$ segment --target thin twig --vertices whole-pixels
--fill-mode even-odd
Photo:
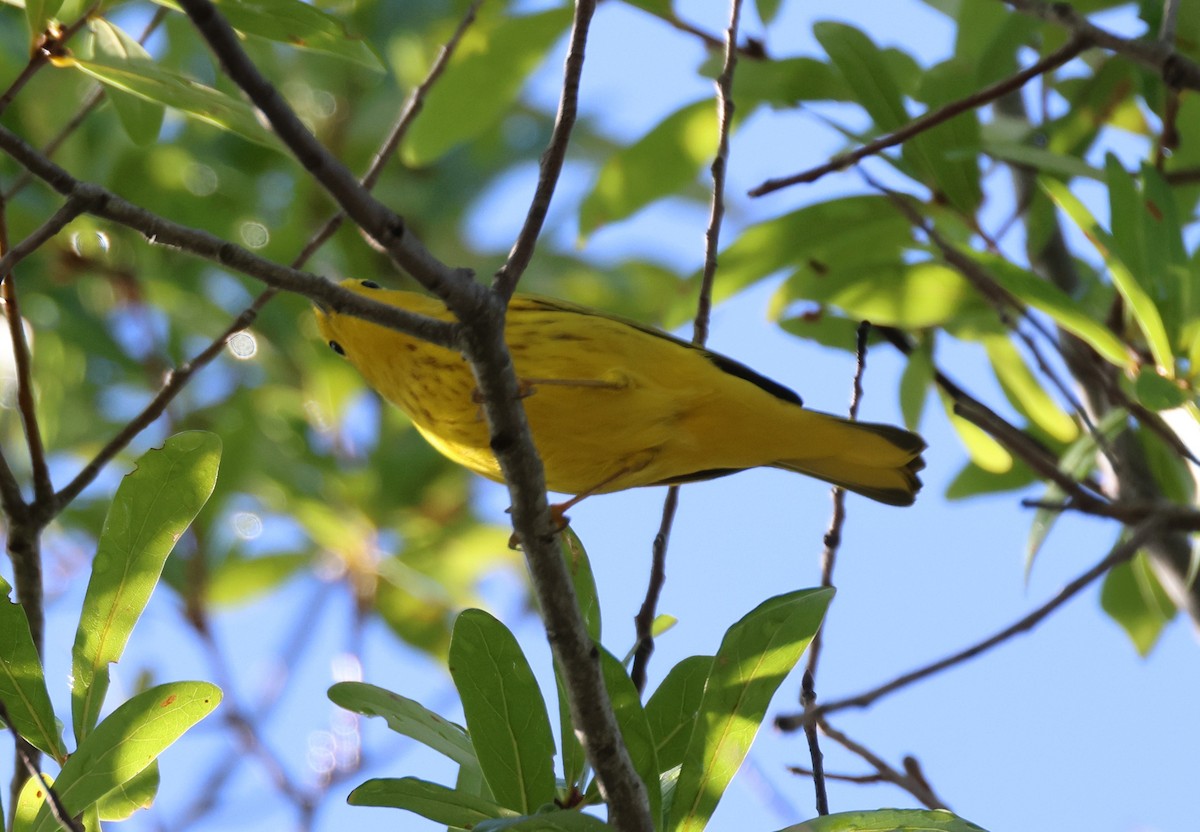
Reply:
[[[10,729],[15,739],[16,750],[20,763],[25,769],[28,776],[39,781],[45,795],[51,814],[61,827],[72,832],[84,832],[84,826],[72,816],[57,793],[41,771],[35,758],[27,752],[32,747],[19,732],[2,700],[0,700],[0,721]]]
[[[1136,519],[1125,510],[1129,507],[1106,500],[1101,493],[1087,490],[1088,485],[1079,482],[1059,469],[1056,455],[1042,443],[1010,423],[981,401],[972,396],[940,370],[934,369],[934,381],[953,401],[955,414],[975,424],[997,440],[1007,450],[1026,464],[1041,478],[1055,483],[1074,500],[1078,509],[1093,514],[1125,520]],[[890,327],[875,327],[882,337],[906,355],[912,354],[913,346],[903,333]]]
[[[1020,634],[1031,630],[1060,607],[1115,566],[1132,558],[1146,541],[1172,523],[1169,516],[1162,514],[1152,516],[1134,528],[1128,538],[1114,547],[1107,556],[1063,587],[1055,596],[1015,622],[992,635],[962,650],[903,675],[861,694],[836,700],[817,707],[806,713],[776,717],[776,726],[785,731],[794,730],[810,720],[822,718],[834,712],[851,708],[865,708],[889,694],[976,657]]]
[[[713,189],[709,219],[705,234],[704,265],[693,328],[692,343],[704,347],[708,338],[712,304],[711,298],[718,262],[719,240],[725,209],[726,174],[729,154],[729,139],[735,106],[732,95],[733,80],[737,59],[737,42],[742,0],[732,0],[729,24],[726,32],[723,68],[716,81],[718,128],[718,147],[711,166]],[[643,603],[635,619],[637,642],[632,677],[640,692],[644,687],[649,658],[654,649],[651,627],[665,580],[667,545],[679,498],[679,486],[671,486],[665,499],[661,523],[652,548],[651,573]]]
[[[483,0],[473,0],[451,36],[440,49],[425,78],[414,88],[406,99],[396,120],[384,141],[374,155],[360,182],[368,192],[373,189],[387,163],[392,160],[412,124],[421,111],[430,90],[443,74],[465,33],[474,22]],[[345,212],[339,209],[325,221],[293,261],[292,266],[299,269],[341,226],[346,218]]]
[[[276,134],[301,165],[329,194],[340,208],[400,266],[444,300],[460,318],[478,313],[487,302],[481,292],[473,291],[471,275],[467,270],[450,269],[435,258],[414,235],[407,233],[403,220],[364,189],[350,171],[318,142],[276,89],[262,74],[243,49],[238,35],[209,0],[183,0],[180,4],[219,60],[227,76],[242,89],[266,119]]]
[[[555,122],[548,145],[541,157],[538,182],[523,225],[505,263],[498,271],[493,280],[493,288],[506,303],[512,296],[520,279],[530,262],[547,215],[554,192],[561,173],[577,114],[579,90],[585,58],[586,44],[591,21],[595,10],[596,0],[577,0],[569,48],[564,67],[562,88]]]
[[[888,148],[895,146],[964,112],[974,109],[1022,87],[1029,81],[1070,61],[1087,48],[1088,42],[1080,37],[1075,37],[1065,45],[1026,69],[966,97],[917,118],[892,133],[875,140],[851,152],[839,154],[826,163],[794,175],[767,180],[748,192],[751,197],[758,197],[797,184],[813,182],[832,172],[843,170],[867,157],[877,154]]]
[[[1058,25],[1068,30],[1073,36],[1085,38],[1091,45],[1126,56],[1134,61],[1159,73],[1167,85],[1173,87],[1200,90],[1200,65],[1178,52],[1169,44],[1155,39],[1123,37],[1093,24],[1082,14],[1067,2],[1045,2],[1041,0],[1001,0],[1017,11]]]
[[[66,44],[85,24],[99,6],[99,2],[89,7],[87,11],[71,24],[57,32],[53,31],[39,33],[39,40],[26,65],[5,91],[0,94],[0,115],[4,112],[18,94],[40,69],[47,65],[49,59],[62,53]]]
[[[75,114],[43,147],[41,153],[51,159],[61,146],[82,124],[86,119],[106,97],[105,88],[98,82],[88,94]],[[151,19],[144,28],[137,41],[141,46],[145,43],[166,17],[169,11],[166,7],[158,7]],[[34,179],[28,171],[24,171],[15,180],[4,196],[10,200],[28,185]]]
[[[933,809],[947,808],[945,803],[935,794],[924,777],[915,759],[907,756],[904,761],[906,772],[902,774],[865,746],[857,742],[841,731],[834,728],[825,719],[819,719],[819,726],[822,732],[845,748],[863,759],[875,768],[881,780],[892,783],[910,793],[928,808]]]
[[[98,186],[77,180],[61,167],[47,159],[5,127],[0,126],[0,147],[16,161],[68,199],[78,190],[85,189],[101,196],[89,213],[130,228],[156,243],[172,246],[260,280],[271,287],[297,293],[340,313],[352,315],[402,331],[439,345],[453,348],[458,342],[456,325],[412,314],[349,291],[320,277],[283,266],[207,232],[181,225],[141,208]]]
[[[820,749],[816,720],[805,723],[804,729],[809,749],[812,768],[812,777],[814,786],[816,810],[819,816],[829,815],[829,806],[823,762],[823,755]],[[816,700],[815,683],[813,673],[807,669],[803,675],[800,700],[805,712],[810,712],[815,706]]]
[[[845,489],[835,486],[831,490],[833,506],[829,525],[823,539],[823,548],[820,562],[822,587],[833,587],[833,572],[846,518]],[[852,383],[852,389],[848,415],[851,420],[857,419],[863,394],[863,378],[865,373],[867,341],[871,325],[864,321],[858,327],[856,333],[856,367]],[[807,673],[815,677],[823,644],[824,625],[817,629],[807,652]]]
[[[56,513],[70,503],[129,442],[157,419],[193,376],[217,357],[232,336],[252,325],[260,311],[278,292],[273,286],[262,293],[218,336],[201,352],[171,373],[167,381],[145,408],[105,445],[69,485],[56,495]],[[449,40],[440,50],[425,79],[415,88],[406,101],[396,122],[376,153],[362,178],[363,187],[369,190],[373,188],[387,162],[393,158],[396,150],[420,110],[429,90],[441,75],[466,30],[473,23],[482,0],[474,0]],[[335,232],[345,217],[345,212],[338,211],[327,219],[292,261],[292,269],[300,269],[308,260]]]
[[[1160,43],[1169,45],[1174,43],[1180,4],[1180,0],[1164,0],[1162,19],[1157,37]]]
[[[845,782],[866,785],[887,782],[881,774],[854,775],[839,773],[824,772],[824,776],[826,780]],[[801,776],[813,776],[813,769],[795,765],[785,767],[789,773]]]
[[[642,604],[635,618],[635,628],[637,643],[631,670],[631,679],[639,693],[644,692],[647,680],[648,662],[654,650],[652,626],[656,616],[657,603],[665,584],[666,572],[666,554],[674,517],[678,506],[679,486],[670,486],[664,501],[660,526],[653,543],[651,569],[646,593]]]

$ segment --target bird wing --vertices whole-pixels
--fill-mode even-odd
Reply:
[[[758,373],[742,363],[640,322],[557,299],[534,295],[523,294],[513,297],[513,303],[525,304],[526,308],[548,310],[590,316],[597,316],[612,320],[648,335],[666,340],[701,355],[721,371],[750,383],[781,400],[796,405],[803,405],[801,397],[793,390],[769,378]]]

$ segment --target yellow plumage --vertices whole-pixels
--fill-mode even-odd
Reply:
[[[645,326],[557,300],[517,294],[509,305],[505,333],[516,372],[527,395],[523,402],[551,491],[579,495],[705,479],[763,465],[810,475],[891,505],[911,505],[920,486],[922,438],[893,426],[854,422],[804,408],[792,391],[727,358]],[[358,318],[318,309],[318,329],[334,349],[345,355],[377,392],[404,411],[429,442],[449,458],[492,480],[502,481],[469,366],[459,354]],[[341,284],[355,293],[446,322],[454,318],[440,301],[415,293],[381,289],[370,281],[347,280]]]

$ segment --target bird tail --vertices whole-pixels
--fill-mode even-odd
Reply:
[[[827,456],[777,461],[773,466],[814,477],[886,504],[900,506],[912,505],[922,484],[917,474],[925,466],[921,454],[927,444],[917,434],[889,425],[854,422],[820,414],[830,421],[825,425],[836,438],[828,447],[831,453]]]

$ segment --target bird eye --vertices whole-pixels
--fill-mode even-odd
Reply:
[[[336,341],[330,339],[329,345],[332,350],[339,355],[345,356],[345,351],[341,345]]]
[[[361,285],[367,288],[372,289],[381,289],[381,285],[374,281],[368,280],[360,281]]]

